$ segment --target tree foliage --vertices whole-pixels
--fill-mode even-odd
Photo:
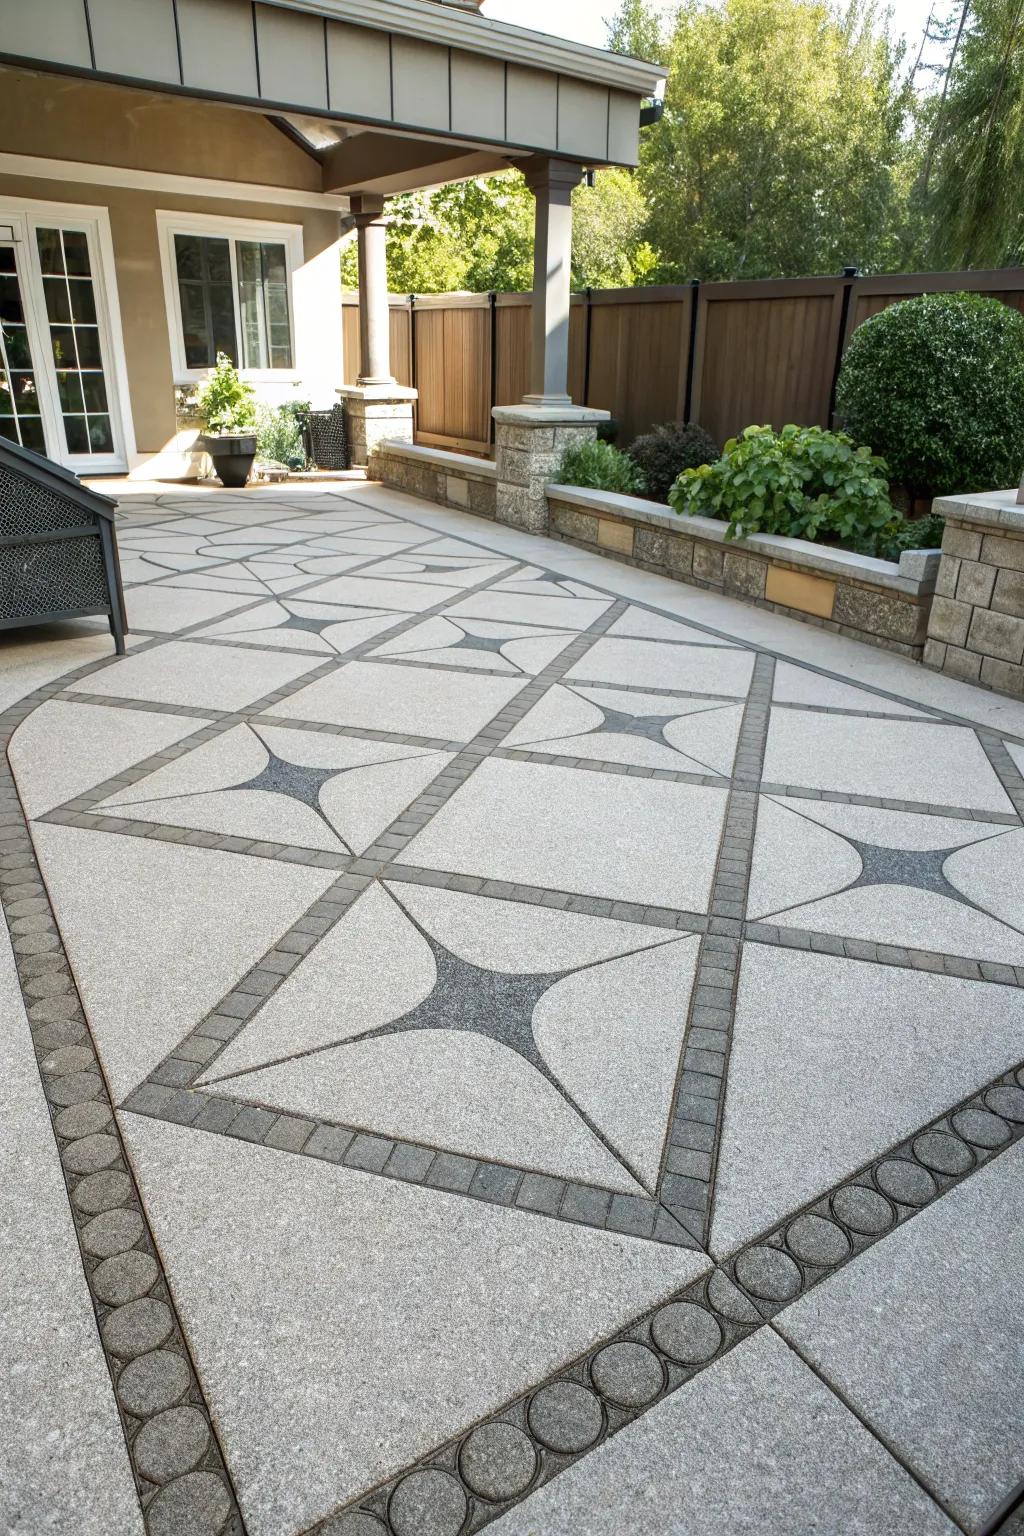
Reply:
[[[411,193],[389,201],[388,274],[392,293],[523,291],[533,286],[534,198],[518,171],[446,186],[432,193]],[[642,238],[648,209],[635,177],[621,169],[598,171],[594,188],[582,186],[574,193],[573,280],[577,287],[631,286],[649,273],[657,259]],[[357,252],[353,241],[343,253],[342,275],[345,286],[358,286]]]
[[[940,96],[925,109],[927,145],[919,186],[930,261],[945,268],[985,267],[1019,263],[1024,257],[1024,204],[1020,198],[1024,179],[1024,0],[972,0],[962,38]]]
[[[910,104],[909,86],[900,79],[901,54],[870,3],[855,0],[841,16],[810,0],[723,0],[718,6],[687,0],[680,8],[663,51],[670,69],[663,120],[644,135],[640,179],[650,210],[647,235],[658,256],[657,280],[753,278],[834,271],[851,261],[880,268],[899,260],[903,206],[910,177],[904,128]],[[639,21],[634,17],[631,29],[620,14],[618,36],[633,41]]]

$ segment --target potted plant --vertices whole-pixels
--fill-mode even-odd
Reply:
[[[218,354],[215,368],[197,392],[196,402],[207,429],[201,440],[201,446],[212,458],[216,474],[225,487],[237,488],[246,485],[257,451],[257,401],[253,388],[241,380],[231,360],[224,354]]]

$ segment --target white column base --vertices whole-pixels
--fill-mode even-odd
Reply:
[[[350,457],[350,462],[359,468],[368,466],[376,445],[384,441],[402,441],[412,443],[414,434],[413,405],[418,397],[417,391],[392,382],[340,387],[336,392],[345,405]]]
[[[610,419],[610,412],[557,403],[531,404],[495,408],[492,413],[496,426],[497,495],[496,521],[533,533],[542,534],[548,532],[548,506],[544,487],[555,476],[566,448],[581,441],[595,441],[598,424]]]

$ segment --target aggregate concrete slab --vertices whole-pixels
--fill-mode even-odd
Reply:
[[[142,1536],[143,1523],[110,1379],[85,1281],[65,1186],[23,1005],[6,924],[0,919],[0,1071],[5,1093],[4,1135],[0,1138],[0,1437],[0,1528],[14,1536],[104,1536]]]
[[[375,663],[355,661],[300,690],[269,710],[270,715],[445,740],[470,740],[523,687],[523,680],[462,674],[383,662]]]
[[[893,1234],[892,1239],[864,1254],[787,1310],[778,1321],[783,1333],[845,1397],[857,1413],[948,1506],[967,1531],[977,1532],[1019,1481],[1021,1469],[1021,1402],[1024,1391],[1024,1359],[1019,1345],[1024,1329],[1024,1143],[1018,1145]]]
[[[112,776],[160,752],[203,727],[202,719],[51,700],[39,706],[16,730],[7,750],[27,816],[37,817]]]
[[[1024,996],[1016,988],[817,954],[747,944],[743,953],[712,1225],[712,1252],[723,1255],[756,1235],[1024,1057]]]
[[[649,640],[608,637],[599,640],[571,670],[568,677],[582,680],[723,696],[745,697],[752,675],[754,658],[751,652],[724,648],[670,646]]]
[[[131,629],[169,634],[203,623],[243,606],[247,600],[245,595],[195,590],[184,592],[162,587],[146,585],[129,589],[126,595],[126,613]]]
[[[102,832],[36,823],[32,834],[103,1065],[118,1099],[127,1094],[332,882],[331,872],[214,851],[106,835]]]
[[[404,855],[406,862],[442,870],[653,905],[659,904],[692,911],[706,911],[725,806],[725,791],[712,787],[591,774],[561,767],[491,759],[485,762],[410,844]]]
[[[876,694],[788,662],[780,661],[776,668],[773,697],[778,703],[793,703],[833,709],[898,716],[928,718],[925,712],[880,694]]]
[[[764,1332],[738,1345],[732,1353],[495,1524],[495,1536],[619,1536],[626,1530],[642,1530],[649,1536],[866,1536],[898,1531],[901,1536],[954,1536],[956,1529],[890,1454],[774,1335]]]
[[[769,783],[814,788],[834,792],[1004,813],[1013,809],[973,731],[960,727],[921,722],[883,721],[777,709],[772,712],[764,765],[764,778]]]
[[[125,1114],[123,1127],[172,1285],[186,1316],[197,1363],[222,1434],[225,1454],[251,1536],[292,1536],[389,1473],[398,1470],[575,1356],[585,1347],[702,1273],[708,1260],[697,1254],[492,1207],[231,1140]]]
[[[72,685],[71,689],[111,697],[227,711],[239,709],[303,676],[318,664],[318,657],[299,657],[184,641],[172,641],[153,649],[120,660]]]

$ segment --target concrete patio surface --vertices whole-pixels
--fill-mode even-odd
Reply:
[[[823,631],[578,550],[362,483],[232,493],[170,486],[122,500],[118,529],[131,639],[120,661],[96,621],[6,635],[0,649],[0,1002],[8,1119],[0,1157],[0,1530],[73,1536],[468,1536],[491,1523],[501,1536],[981,1536],[1024,1472],[1024,706]]]

